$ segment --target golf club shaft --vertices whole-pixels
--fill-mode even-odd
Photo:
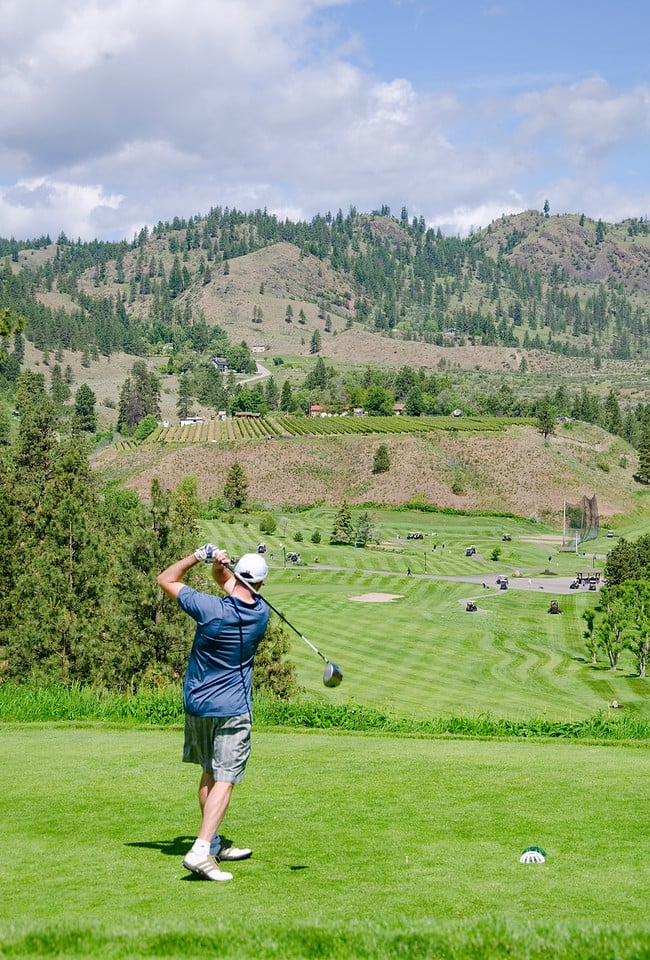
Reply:
[[[245,586],[254,596],[260,597],[279,618],[285,623],[314,651],[325,663],[329,664],[330,662],[327,657],[318,650],[315,645],[298,630],[265,596],[250,585],[247,580],[240,576],[230,564],[224,564],[227,568],[239,582]]]

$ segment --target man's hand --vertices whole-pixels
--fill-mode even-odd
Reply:
[[[203,561],[211,564],[215,558],[215,555],[219,553],[224,553],[218,547],[211,543],[207,543],[195,550],[194,555],[197,561]]]

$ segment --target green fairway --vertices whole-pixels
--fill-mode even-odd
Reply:
[[[649,822],[645,813],[650,756],[646,746],[599,746],[560,742],[471,741],[312,733],[257,732],[246,782],[237,790],[223,831],[237,843],[255,848],[252,860],[233,865],[234,882],[220,885],[194,879],[182,869],[181,860],[197,829],[196,768],[180,763],[181,730],[7,724],[0,728],[0,793],[4,810],[0,831],[3,852],[0,956],[123,957],[181,956],[284,957],[499,956],[506,947],[514,957],[646,957]],[[520,853],[530,844],[542,845],[548,856],[545,864],[520,865]]]
[[[598,594],[583,590],[561,595],[562,616],[549,616],[553,575],[573,577],[578,570],[595,568],[595,559],[557,550],[557,534],[527,521],[496,518],[377,510],[378,525],[385,535],[382,549],[292,544],[291,550],[301,549],[306,562],[301,567],[285,560],[286,541],[277,534],[265,538],[270,570],[263,592],[306,637],[344,670],[344,684],[325,695],[334,703],[355,702],[406,717],[424,718],[436,715],[474,715],[485,712],[502,717],[565,720],[585,718],[606,710],[617,700],[627,713],[650,718],[650,685],[636,675],[634,659],[628,651],[621,656],[618,669],[612,673],[605,661],[591,665],[585,652],[583,611],[597,602]],[[257,535],[249,524],[205,521],[205,536],[238,554],[255,548]],[[323,695],[321,662],[294,633],[290,633],[300,685],[313,695]],[[329,531],[333,512],[316,509],[282,519],[286,533],[297,528]],[[496,573],[526,580],[546,573],[546,588],[501,591],[493,587]],[[459,582],[452,579],[471,576],[492,579],[488,590],[479,582]],[[374,602],[367,598],[377,593],[397,597],[389,602]],[[496,546],[504,548],[498,563],[486,558]],[[466,613],[465,603],[471,597],[479,607],[478,613]],[[423,541],[406,540],[408,531],[422,531]],[[465,546],[475,543],[479,556],[465,556]],[[504,529],[513,540],[501,542]],[[409,564],[414,575],[406,576]]]

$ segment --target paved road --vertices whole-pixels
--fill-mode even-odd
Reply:
[[[542,591],[549,593],[564,594],[572,593],[570,585],[576,578],[559,576],[553,577],[535,577],[531,578],[521,577],[513,577],[508,574],[508,589]],[[496,581],[498,574],[486,576],[471,575],[467,576],[436,576],[431,579],[480,585],[486,584],[491,589],[500,589]],[[584,586],[579,589],[585,591],[588,587]]]
[[[243,379],[238,382],[241,384],[245,384],[253,382],[270,376],[272,372],[258,361],[256,361],[256,366],[257,370],[256,375]]]
[[[508,579],[508,589],[523,590],[543,591],[549,594],[569,594],[575,592],[569,587],[575,578],[563,576],[545,577],[513,577],[511,573],[507,573]],[[496,582],[499,573],[484,575],[449,576],[420,573],[413,573],[412,578],[464,583],[485,589],[484,584],[487,588],[499,591],[501,587]],[[395,582],[407,575],[384,570],[373,570],[372,573],[378,577],[391,577]],[[348,570],[352,573],[352,568],[323,564],[308,563],[304,566],[336,571]],[[584,591],[588,590],[588,586],[582,586],[579,590]],[[301,567],[297,566],[295,570],[299,571]],[[277,563],[278,557],[273,558]],[[283,562],[280,556],[279,563]],[[287,563],[287,567],[293,566]]]

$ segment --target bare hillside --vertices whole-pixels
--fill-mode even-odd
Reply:
[[[226,476],[234,461],[241,463],[249,480],[251,499],[273,506],[319,503],[329,504],[375,502],[397,505],[417,496],[442,507],[510,512],[527,517],[533,514],[561,517],[564,499],[578,502],[583,495],[596,493],[601,514],[610,517],[629,510],[638,487],[633,480],[636,457],[623,442],[593,427],[575,436],[567,431],[546,441],[533,427],[511,427],[505,434],[468,436],[444,432],[427,436],[387,437],[342,437],[252,441],[240,444],[187,444],[175,446],[148,444],[128,451],[112,447],[100,454],[95,465],[103,474],[119,478],[147,499],[153,478],[158,478],[165,487],[172,488],[188,473],[197,476],[200,498],[205,499],[222,494]],[[391,464],[388,473],[372,474],[373,457],[380,441],[388,447]]]

